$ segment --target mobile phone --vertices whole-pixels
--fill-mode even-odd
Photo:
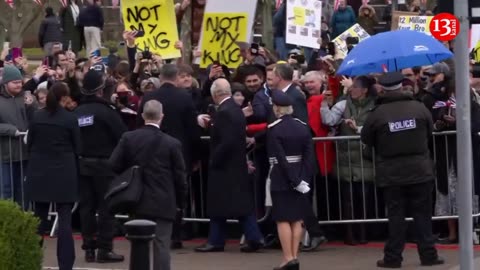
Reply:
[[[255,43],[252,43],[251,46],[250,50],[251,54],[256,56],[257,55],[259,54],[259,44]]]
[[[94,51],[93,50],[92,55],[94,57],[100,57],[101,56],[101,52],[100,49],[98,49]]]
[[[213,61],[213,65],[216,66],[221,66],[220,62],[217,60],[215,61]]]
[[[22,51],[22,49],[17,47],[13,48],[12,49],[12,59],[15,60],[15,59],[23,56]]]
[[[334,56],[335,56],[336,53],[335,44],[334,42],[329,42],[327,45],[327,54]]]
[[[47,56],[45,57],[44,58],[42,62],[42,65],[45,66],[47,66],[48,68],[49,64],[49,57]]]
[[[145,32],[140,30],[136,32],[138,33],[134,36],[137,37],[143,37],[145,34]]]

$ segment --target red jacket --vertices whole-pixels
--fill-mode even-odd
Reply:
[[[315,137],[327,137],[329,132],[329,127],[322,124],[322,120],[320,112],[321,104],[323,99],[323,95],[317,95],[315,96],[311,96],[307,101],[309,124],[315,135]],[[315,149],[316,151],[318,164],[322,175],[324,176],[333,172],[335,157],[335,152],[334,145],[332,141],[326,142],[315,142]]]

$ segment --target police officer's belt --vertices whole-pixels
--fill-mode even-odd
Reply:
[[[288,163],[298,163],[302,161],[302,157],[301,155],[298,155],[294,156],[286,156],[286,159]],[[276,157],[271,157],[270,156],[269,161],[271,165],[276,164],[278,164],[278,161]]]

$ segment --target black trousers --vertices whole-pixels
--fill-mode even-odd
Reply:
[[[86,250],[95,249],[101,249],[107,251],[112,251],[113,247],[114,228],[115,220],[114,215],[110,214],[107,209],[104,197],[113,178],[108,176],[80,176],[79,188],[80,194],[79,210],[81,223],[81,229],[83,241],[82,249]],[[98,212],[98,221],[96,216]]]
[[[421,261],[428,262],[434,260],[438,257],[437,252],[434,245],[435,241],[432,235],[432,211],[433,181],[424,183],[411,185],[386,187],[384,189],[384,198],[388,213],[389,238],[386,243],[384,249],[384,260],[387,262],[400,262],[403,260],[402,255],[405,243],[407,225],[405,219],[406,210],[409,209],[412,215],[417,238],[417,245],[418,251]]]
[[[59,270],[72,270],[75,259],[75,252],[74,241],[72,233],[72,210],[73,204],[69,203],[57,203],[56,208],[58,215],[57,261],[58,259]],[[35,202],[35,208],[34,215],[40,219],[40,224],[38,228],[38,234],[42,237],[45,235],[49,228],[48,215],[50,203],[46,202]]]

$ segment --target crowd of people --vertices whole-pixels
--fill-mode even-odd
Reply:
[[[331,27],[324,23],[320,50],[286,47],[282,27],[275,32],[276,52],[271,52],[260,43],[258,53],[246,47],[241,49],[242,63],[235,71],[222,64],[213,64],[206,69],[206,80],[197,80],[193,67],[178,60],[164,61],[160,55],[138,52],[135,43],[136,31],[124,31],[127,59],[122,59],[113,52],[107,62],[93,53],[84,59],[78,56],[83,44],[75,41],[85,39],[88,53],[100,48],[100,30],[103,26],[103,18],[84,16],[74,0],[61,14],[63,23],[58,24],[52,9],[46,8],[46,18],[41,27],[39,38],[48,58],[30,74],[27,58],[6,59],[9,51],[4,50],[0,58],[1,69],[0,102],[1,198],[14,200],[26,210],[32,202],[35,214],[41,219],[39,234],[47,232],[50,203],[55,203],[59,219],[57,255],[60,269],[72,269],[75,259],[72,231],[72,211],[74,203],[78,202],[86,262],[120,262],[124,257],[113,251],[114,217],[104,197],[115,177],[136,164],[143,167],[145,189],[137,207],[129,215],[154,220],[157,224],[154,246],[154,269],[170,269],[169,248],[182,248],[182,215],[199,207],[186,203],[199,199],[196,194],[205,192],[207,216],[211,218],[208,240],[196,252],[223,252],[226,240],[226,218],[239,218],[246,240],[241,252],[253,252],[280,244],[284,254],[281,266],[274,269],[299,269],[298,250],[304,228],[312,238],[302,251],[315,251],[331,235],[343,237],[346,244],[353,245],[369,241],[369,227],[364,224],[337,226],[325,232],[317,220],[334,219],[368,219],[378,215],[385,203],[391,221],[389,231],[399,237],[387,242],[384,259],[377,266],[395,268],[401,265],[401,253],[405,240],[400,239],[405,226],[401,222],[406,214],[393,206],[403,199],[399,194],[418,199],[412,212],[417,219],[418,242],[423,266],[444,263],[434,249],[430,221],[431,215],[456,216],[456,153],[455,134],[431,140],[431,132],[455,131],[455,97],[454,68],[451,60],[428,66],[407,68],[395,73],[346,77],[335,74],[343,59],[335,59],[329,41],[357,22],[353,10],[342,0],[331,18]],[[471,61],[470,88],[458,90],[471,92],[472,136],[474,157],[475,195],[480,195],[480,148],[477,134],[480,130],[480,79]],[[412,111],[402,121],[389,123],[391,133],[411,129],[421,130],[409,137],[396,138],[398,144],[390,145],[389,141],[377,141],[385,116],[400,111]],[[358,21],[370,34],[374,34],[375,13],[370,6],[361,6]],[[447,237],[436,240],[447,245],[458,242],[456,220],[448,220]],[[51,32],[69,29],[68,23],[85,27],[64,43],[64,37]],[[312,137],[361,136],[361,139],[312,142]],[[395,163],[381,163],[379,156],[390,162],[392,156],[405,155],[415,157]],[[206,174],[206,191],[194,180],[200,174]],[[259,226],[256,220],[272,209],[269,221]],[[376,191],[385,188],[385,199],[377,202]],[[318,214],[314,212],[312,191],[317,192]],[[278,19],[285,18],[285,3],[277,11]],[[394,189],[400,184],[415,185],[418,189]],[[209,147],[201,140],[201,135],[210,136]],[[89,8],[97,10],[96,1],[89,1]],[[180,51],[184,45],[179,40],[175,45]],[[447,47],[453,51],[453,44],[446,43]],[[400,170],[404,174],[392,176]]]

